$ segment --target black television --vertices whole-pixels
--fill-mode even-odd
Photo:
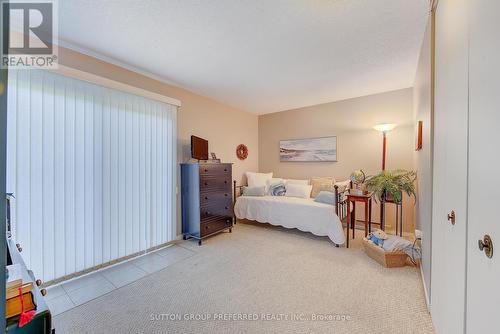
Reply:
[[[191,137],[191,155],[193,159],[204,160],[208,160],[208,141],[193,135]]]

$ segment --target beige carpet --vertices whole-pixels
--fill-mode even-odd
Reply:
[[[239,223],[231,233],[224,233],[207,240],[201,248],[193,241],[181,242],[181,246],[194,250],[196,254],[142,279],[59,315],[54,318],[56,333],[399,333],[434,333],[430,317],[426,309],[419,271],[414,268],[385,269],[366,256],[360,246],[361,235],[357,236],[350,249],[335,248],[329,240],[295,230],[288,230],[267,225]],[[210,317],[210,319],[186,320],[191,315],[195,317]],[[213,320],[215,314],[226,319]],[[232,320],[246,316],[249,320]],[[324,319],[318,320],[319,315],[325,315]]]

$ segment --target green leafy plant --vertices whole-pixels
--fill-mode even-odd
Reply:
[[[378,200],[392,200],[397,203],[402,202],[402,193],[405,193],[416,200],[416,192],[415,188],[416,172],[412,171],[398,169],[393,171],[383,171],[376,175],[369,176],[365,182],[366,187],[371,191],[373,191]]]

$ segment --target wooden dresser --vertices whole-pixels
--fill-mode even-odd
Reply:
[[[226,229],[230,232],[233,224],[232,173],[232,165],[227,163],[181,163],[181,189],[182,211],[182,230],[184,239],[193,238],[198,240],[200,246],[203,239]]]

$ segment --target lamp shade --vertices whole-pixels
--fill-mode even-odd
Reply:
[[[382,132],[387,132],[393,130],[396,126],[396,124],[388,123],[380,123],[382,124],[378,124],[373,127],[376,130]]]

